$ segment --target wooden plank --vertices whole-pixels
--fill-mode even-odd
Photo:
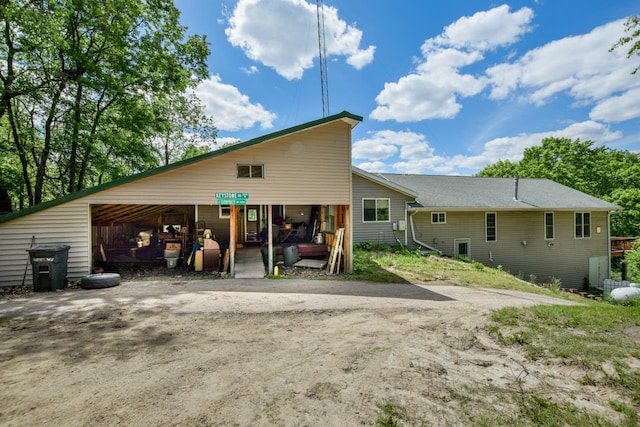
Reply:
[[[339,228],[337,231],[329,258],[329,274],[334,274],[336,271],[336,264],[340,260],[342,252],[342,244],[344,232],[344,228]],[[338,270],[339,272],[339,265]]]

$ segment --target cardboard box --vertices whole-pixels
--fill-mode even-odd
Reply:
[[[175,242],[167,242],[166,245],[165,249],[168,250],[178,250],[178,252],[181,248],[181,243]]]

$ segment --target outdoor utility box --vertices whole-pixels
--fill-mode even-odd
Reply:
[[[57,244],[59,245],[41,245],[28,249],[32,268],[33,288],[34,292],[45,291],[51,291],[64,288],[67,271],[69,245]]]

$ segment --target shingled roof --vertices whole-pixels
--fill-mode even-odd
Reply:
[[[622,209],[616,205],[597,198],[547,179],[518,178],[516,199],[516,180],[512,178],[403,174],[378,173],[379,177],[411,190],[417,193],[416,201],[411,207],[416,208],[449,209],[539,210],[598,210],[607,211]]]

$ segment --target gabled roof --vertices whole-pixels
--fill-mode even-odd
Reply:
[[[352,172],[357,175],[361,177],[369,180],[398,192],[406,195],[412,198],[416,198],[418,195],[418,193],[410,189],[391,181],[384,178],[377,174],[370,173],[354,166],[352,166]]]
[[[74,193],[58,199],[42,203],[38,205],[15,212],[3,215],[0,215],[0,224],[12,220],[84,197],[125,184],[172,170],[182,168],[199,162],[271,140],[293,134],[336,121],[342,121],[348,124],[353,128],[364,118],[345,111],[336,114],[271,133],[243,142],[232,145],[165,166],[156,168],[130,176],[118,179]]]
[[[381,178],[410,189],[417,193],[416,201],[410,208],[448,209],[545,210],[620,210],[618,206],[547,179],[519,178],[517,200],[515,198],[516,187],[514,178],[495,178],[491,177],[396,174],[376,174]]]

